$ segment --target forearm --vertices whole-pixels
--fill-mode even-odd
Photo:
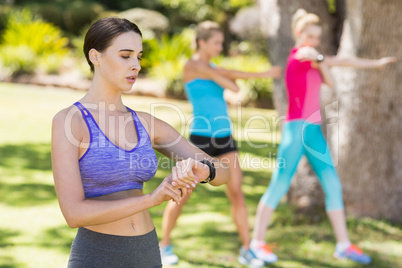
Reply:
[[[265,72],[245,72],[233,70],[224,70],[220,71],[220,73],[227,78],[234,80],[237,79],[241,79],[260,78],[265,78],[267,77],[267,73]]]
[[[226,184],[230,179],[230,167],[225,164],[221,162],[216,159],[214,159],[209,161],[213,162],[216,169],[216,176],[214,180],[209,183],[210,184],[214,186],[218,186],[224,184]]]
[[[324,83],[328,85],[329,87],[333,88],[334,84],[333,78],[330,71],[329,67],[324,59],[324,62],[318,63],[318,67],[322,77]]]
[[[70,205],[69,208],[62,209],[64,216],[69,226],[73,228],[94,225],[103,224],[119,220],[130,216],[154,206],[149,194],[146,195],[129,197],[127,198],[115,200],[100,200],[86,199],[76,204]]]
[[[218,72],[220,71],[217,71],[212,68],[211,69],[208,73],[209,77],[218,84],[222,87],[233,91],[238,93],[239,89],[234,79],[228,78]]]
[[[369,59],[354,57],[348,57],[330,56],[326,58],[326,59],[329,66],[353,67],[356,68],[378,68],[379,66],[379,60],[375,59]]]

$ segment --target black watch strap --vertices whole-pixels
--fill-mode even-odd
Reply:
[[[200,162],[208,166],[209,168],[210,173],[208,178],[205,180],[200,182],[203,183],[208,183],[214,180],[215,179],[216,171],[215,167],[213,163],[209,161],[204,159],[205,160],[201,160]]]

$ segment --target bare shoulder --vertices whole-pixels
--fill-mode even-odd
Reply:
[[[72,105],[60,111],[53,117],[52,124],[53,131],[59,132],[60,131],[67,131],[73,134],[76,139],[81,139],[83,135],[84,131],[85,122],[79,109],[74,105]]]
[[[155,126],[154,125],[155,116],[154,118],[150,113],[139,111],[135,111],[137,115],[138,118],[150,136],[151,132],[152,134],[151,126]]]

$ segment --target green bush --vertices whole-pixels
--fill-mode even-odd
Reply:
[[[36,68],[41,68],[52,73],[56,72],[61,63],[68,52],[66,46],[68,43],[68,39],[63,37],[58,27],[34,17],[28,8],[23,10],[15,12],[10,15],[7,25],[2,36],[0,51],[2,51],[0,55],[3,66],[10,69],[13,75],[17,75],[21,73],[32,73]]]
[[[12,7],[3,5],[0,5],[0,34],[5,29],[8,19],[8,17],[12,10]]]
[[[15,46],[9,45],[1,46],[0,51],[0,57],[3,67],[12,75],[16,76],[22,74],[32,74],[36,67],[36,58],[34,50],[28,45],[20,44],[22,45]]]
[[[96,19],[104,12],[104,8],[101,4],[89,1],[80,1],[75,0],[66,2],[61,1],[48,3],[36,3],[38,2],[30,3],[28,6],[34,14],[38,14],[46,21],[52,23],[56,25],[65,31],[70,35],[79,35],[82,31],[84,27],[89,25]]]
[[[40,19],[34,17],[28,9],[25,9],[21,12],[16,12],[10,16],[8,23],[2,37],[2,44],[16,46],[23,45],[27,45],[32,48],[37,55],[47,55],[57,53],[67,53],[66,45],[68,44],[68,39],[62,37],[61,31],[55,26]]]
[[[191,30],[184,30],[182,33],[174,35],[170,37],[164,34],[160,40],[154,39],[148,40],[144,40],[144,56],[141,65],[146,69],[148,69],[149,75],[154,78],[164,80],[167,85],[167,95],[177,97],[184,97],[184,88],[182,80],[182,75],[183,67],[186,61],[192,54],[191,44],[192,32]]]

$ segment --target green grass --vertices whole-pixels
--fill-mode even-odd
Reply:
[[[76,231],[68,227],[61,214],[54,191],[50,159],[50,131],[52,118],[57,111],[72,104],[83,96],[83,92],[69,90],[0,83],[0,267],[66,267],[70,246]],[[236,260],[240,242],[230,215],[229,206],[223,187],[214,187],[202,185],[198,187],[184,210],[172,235],[176,253],[182,258],[178,267],[241,267]],[[305,215],[294,214],[294,208],[282,202],[275,214],[270,228],[266,236],[281,260],[272,267],[361,267],[353,262],[335,260],[331,257],[334,249],[335,241],[325,213],[312,219]],[[276,115],[275,111],[256,109],[239,109],[231,108],[230,113],[234,120],[235,135],[239,140],[241,160],[253,158],[263,161],[268,168],[261,169],[254,167],[248,161],[243,161],[244,177],[244,190],[247,201],[250,226],[253,225],[256,206],[269,181],[276,150],[276,127],[264,132],[264,119],[271,123],[271,118]],[[373,263],[365,267],[402,267],[402,226],[378,220],[348,218],[348,226],[351,239],[373,257]],[[134,109],[150,112],[154,106],[155,115],[169,122],[184,134],[188,135],[186,124],[190,123],[191,107],[187,102],[158,99],[144,97],[124,96],[125,103]],[[160,167],[155,179],[145,185],[145,192],[151,192],[169,171]],[[164,205],[150,209],[159,236]],[[248,135],[244,135],[244,126],[248,126]]]

